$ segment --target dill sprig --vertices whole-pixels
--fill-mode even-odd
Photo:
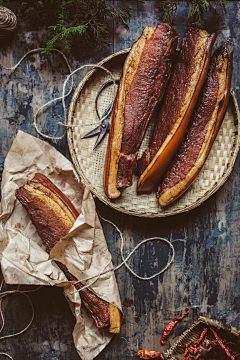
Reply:
[[[171,23],[175,14],[176,14],[178,5],[181,4],[185,4],[189,8],[188,15],[188,23],[195,27],[202,28],[204,27],[207,14],[210,13],[214,15],[215,19],[218,23],[220,25],[224,24],[224,18],[223,16],[226,11],[227,0],[216,0],[212,1],[204,0],[189,0],[185,1],[179,0],[156,0],[156,5],[160,12],[163,20]]]

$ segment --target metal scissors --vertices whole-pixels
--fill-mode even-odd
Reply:
[[[95,149],[103,139],[109,130],[110,126],[109,122],[105,119],[109,116],[113,109],[113,102],[115,101],[112,101],[104,112],[102,116],[100,117],[98,110],[98,99],[102,91],[108,86],[113,83],[118,83],[119,79],[114,80],[110,79],[103,84],[98,92],[95,102],[95,109],[99,120],[102,120],[100,125],[90,131],[82,137],[82,139],[91,137],[97,135],[98,135],[98,137],[95,144],[93,149]]]

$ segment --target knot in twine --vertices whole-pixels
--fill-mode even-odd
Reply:
[[[15,14],[9,9],[5,7],[0,7],[0,38],[3,38],[8,36],[12,34],[15,30],[17,26],[17,18]]]

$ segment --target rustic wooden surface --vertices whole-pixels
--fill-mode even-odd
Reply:
[[[161,350],[160,338],[166,324],[175,317],[181,315],[186,306],[190,306],[190,314],[177,327],[166,343],[165,349],[201,315],[220,320],[240,329],[240,274],[239,270],[240,254],[239,232],[240,228],[239,215],[240,208],[239,161],[238,157],[231,176],[221,189],[202,205],[193,211],[165,219],[142,219],[118,213],[96,200],[97,209],[102,216],[114,222],[124,234],[124,249],[125,255],[145,237],[160,236],[172,240],[176,254],[174,263],[164,274],[150,281],[137,280],[123,267],[116,274],[123,306],[123,324],[121,334],[115,336],[111,342],[97,359],[136,359],[137,349]],[[67,70],[63,61],[57,53],[51,56],[35,54],[27,58],[16,71],[12,72],[0,69],[2,104],[0,108],[0,171],[2,172],[6,155],[19,129],[38,137],[33,125],[33,115],[42,104],[60,94]],[[1,350],[9,353],[14,359],[75,360],[79,359],[72,340],[72,332],[75,322],[61,289],[45,287],[30,295],[35,309],[35,317],[32,325],[23,335],[1,341]],[[120,25],[113,26],[112,44],[105,53],[87,53],[85,48],[79,56],[68,55],[72,70],[86,63],[98,62],[107,55],[130,46],[140,35],[145,26],[158,24],[161,20],[154,6],[154,0],[140,3],[128,2],[132,8],[132,16],[129,31]],[[229,36],[234,47],[234,68],[232,85],[240,101],[239,85],[240,81],[239,41],[240,35],[240,2],[229,2],[227,8],[226,23],[222,29],[217,29],[213,18],[208,18],[207,31],[218,31],[219,35],[215,46],[220,46]],[[0,63],[10,66],[16,63],[26,51],[40,46],[43,31],[27,32],[23,23],[19,18],[18,31],[10,42],[1,44]],[[166,262],[169,247],[161,243],[154,244],[150,243],[136,252],[133,258],[129,262],[140,275],[148,275],[162,268]],[[21,295],[15,295],[3,301],[3,308],[6,319],[6,325],[2,335],[21,329],[27,323],[31,316],[29,305]],[[41,128],[51,135],[59,135],[62,130],[58,128],[57,121],[62,119],[62,105],[53,108],[41,117]],[[115,265],[120,262],[119,239],[117,232],[112,226],[103,222],[103,227],[112,257]],[[174,25],[182,38],[186,30],[186,8],[182,5],[175,18]],[[65,155],[69,157],[66,139],[57,142],[51,141],[54,146]],[[80,73],[75,79],[75,86],[81,78]]]

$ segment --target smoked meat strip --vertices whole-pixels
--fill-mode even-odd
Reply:
[[[79,214],[75,208],[66,196],[46,177],[42,174],[36,173],[29,179],[25,185],[16,190],[16,197],[27,210],[48,253],[52,250],[52,249],[59,241],[63,237],[68,234]],[[76,289],[81,291],[79,292],[83,303],[89,311],[93,318],[97,328],[105,328],[110,327],[109,331],[115,333],[120,331],[121,314],[119,309],[113,305],[106,302],[94,294],[87,288],[81,290],[83,286],[79,281],[75,285]],[[78,279],[70,273],[65,265],[60,262],[55,261],[65,274],[69,281],[78,281]]]
[[[160,111],[156,121],[149,147],[138,161],[138,169],[140,176],[137,188],[137,192],[148,192],[152,190],[164,173],[172,160],[182,140],[187,128],[190,118],[206,76],[211,57],[211,52],[213,44],[216,38],[216,34],[209,35],[206,31],[198,29],[189,28],[181,43],[177,61],[167,87]]]
[[[174,56],[179,36],[172,26],[166,23],[161,23],[155,29],[151,27],[147,27],[140,38],[132,47],[125,61],[121,77],[115,102],[109,137],[105,164],[104,179],[104,186],[106,194],[109,198],[114,199],[120,196],[120,191],[117,189],[122,189],[132,185],[132,176],[136,166],[136,157],[148,124],[157,105],[162,98],[168,80],[171,72],[173,56]]]
[[[215,51],[211,61],[207,77],[195,110],[191,124],[187,134],[179,150],[158,189],[157,197],[161,206],[167,206],[182,195],[189,187],[196,178],[206,161],[223,119],[226,111],[229,99],[233,62],[233,50],[228,51],[227,43]]]

